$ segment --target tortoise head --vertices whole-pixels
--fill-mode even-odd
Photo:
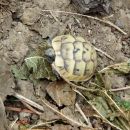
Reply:
[[[45,56],[46,56],[49,63],[53,63],[55,59],[55,53],[53,48],[47,48],[49,49],[45,50]]]

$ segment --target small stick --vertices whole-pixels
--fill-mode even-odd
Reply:
[[[13,96],[14,96],[20,100],[25,102],[38,109],[42,111],[44,111],[44,110],[43,106],[40,105],[29,99],[28,99],[21,95],[17,93],[14,93]]]
[[[96,51],[100,52],[110,59],[114,61],[114,58],[109,55],[105,52],[100,49],[96,48],[97,47],[94,47]]]
[[[125,35],[127,35],[127,33],[125,32],[117,26],[111,22],[106,20],[99,19],[99,18],[87,15],[84,15],[79,13],[69,12],[57,10],[41,10],[44,12],[51,12],[62,13],[67,14],[80,16],[85,17],[96,20],[100,22],[104,23],[116,29],[120,32]],[[42,13],[41,15],[43,15]]]
[[[91,127],[92,127],[91,123],[90,123],[89,119],[87,119],[84,113],[80,107],[78,103],[75,104],[77,109],[83,117],[86,122],[90,128]]]
[[[31,126],[32,127],[27,130],[32,130],[34,128],[48,124],[50,124],[56,122],[58,120],[52,120],[54,121],[50,121],[44,122]]]
[[[95,129],[90,127],[82,122],[81,123],[77,121],[76,121],[69,117],[60,112],[51,106],[42,99],[41,100],[43,103],[44,104],[49,108],[52,110],[56,113],[60,115],[71,122],[72,122],[77,125],[80,126],[87,128],[91,130],[95,130]]]
[[[15,107],[10,107],[6,106],[5,109],[10,111],[21,112],[30,113],[31,114],[35,112],[32,111],[27,109],[23,109]]]
[[[23,101],[21,101],[28,109],[37,114],[40,115],[43,113],[39,112],[36,110],[31,106],[25,102]]]
[[[119,91],[126,90],[130,89],[130,86],[127,86],[125,87],[113,89],[110,89],[110,91],[114,92]]]
[[[14,125],[15,125],[18,120],[18,116],[10,125],[11,130],[12,129]]]
[[[60,22],[53,13],[51,10],[50,13],[55,20],[56,22],[60,23]]]

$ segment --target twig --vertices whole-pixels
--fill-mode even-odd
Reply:
[[[18,116],[10,125],[11,130],[12,129],[14,125],[15,125],[18,120]]]
[[[35,112],[32,111],[27,109],[23,109],[16,107],[7,107],[6,105],[5,109],[10,111],[21,112],[30,113],[31,114]]]
[[[29,99],[28,99],[21,95],[17,93],[14,93],[13,96],[14,96],[20,100],[25,102],[38,109],[42,111],[44,111],[44,110],[43,106],[40,105]]]
[[[121,62],[123,63],[119,63],[111,65],[108,66],[97,72],[102,73],[108,70],[113,69],[116,67],[117,67],[124,64],[126,62]]]
[[[74,120],[71,118],[65,115],[52,107],[42,99],[40,100],[49,108],[63,117],[71,122],[72,122],[77,125],[80,126],[87,128],[91,130],[94,130],[94,128],[92,128],[83,123],[84,122],[79,123],[78,121]]]
[[[40,123],[36,125],[31,126],[28,130],[32,130],[34,128],[48,124],[50,124],[56,122],[58,120],[52,120],[54,121],[49,121],[41,123]]]
[[[77,109],[83,117],[86,122],[90,128],[91,127],[92,127],[91,123],[90,123],[89,119],[87,119],[84,113],[80,107],[78,103],[75,104]]]
[[[116,29],[120,32],[125,35],[127,35],[127,33],[125,32],[117,26],[111,22],[106,20],[99,19],[99,18],[87,15],[84,15],[79,13],[69,12],[57,10],[41,10],[44,12],[51,12],[62,13],[67,14],[80,16],[85,17],[96,20],[100,22],[104,23]],[[41,15],[43,15],[42,13]]]
[[[100,49],[99,49],[95,47],[94,47],[96,51],[100,52],[109,58],[114,61],[114,58],[109,55],[105,52]]]
[[[51,10],[50,13],[55,20],[56,22],[60,23],[60,22],[53,13]]]
[[[105,117],[100,113],[97,109],[91,102],[87,100],[83,94],[77,90],[74,90],[74,91],[86,100],[88,104],[92,107],[103,120],[112,126],[120,130],[123,130],[121,129],[117,126],[112,123]]]
[[[120,108],[116,103],[108,94],[106,90],[102,91],[110,100],[115,106],[123,116],[124,117],[127,119],[127,117],[124,111],[121,109]]]
[[[114,92],[119,91],[126,90],[130,89],[130,86],[127,86],[125,87],[113,89],[110,89],[110,91]]]
[[[21,101],[28,109],[37,114],[40,115],[43,113],[39,112],[31,106],[25,102],[23,101]]]

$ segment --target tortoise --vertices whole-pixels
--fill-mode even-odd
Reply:
[[[52,49],[50,49],[46,50],[45,54],[49,57],[53,57],[54,53],[55,54],[55,58],[53,60],[52,64],[52,68],[64,79],[68,81],[72,81],[77,82],[86,81],[90,79],[92,77],[97,65],[97,57],[95,49],[90,43],[90,42],[86,40],[82,37],[78,36],[73,36],[69,34],[67,35],[56,36],[56,37],[52,39],[51,46],[52,44]],[[53,48],[53,52],[52,50]]]

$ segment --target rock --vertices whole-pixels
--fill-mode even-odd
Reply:
[[[0,124],[0,130],[9,130],[6,118],[5,109],[2,99],[0,97],[0,121],[1,119]]]
[[[20,91],[20,94],[25,97],[29,99],[34,99],[34,94],[33,96],[34,92],[33,85],[31,82],[23,80],[18,80],[17,82],[17,86]]]
[[[115,11],[119,10],[123,5],[123,1],[125,0],[112,0],[111,5],[112,9]]]
[[[5,39],[8,35],[9,30],[11,29],[12,19],[12,14],[10,12],[2,11],[1,9],[2,13],[0,11],[0,39]]]
[[[31,119],[37,121],[39,118],[40,117],[36,114],[32,114],[31,117]]]
[[[116,21],[117,26],[121,27],[119,28],[124,28],[130,35],[130,10],[125,10],[121,9],[118,14],[119,15],[119,19],[118,17]]]
[[[57,23],[53,18],[53,20],[49,18],[50,17],[46,15],[42,17],[40,21],[36,23],[32,26],[31,27],[32,30],[34,30],[39,33],[42,37],[43,38],[47,38],[48,37],[52,38],[56,36],[57,35],[62,35],[63,34],[66,27],[66,25],[62,24],[64,25],[60,25],[58,21]]]
[[[36,22],[37,22],[40,17],[40,15],[41,9],[37,7],[33,7],[35,8],[26,8],[23,13],[23,17],[22,15],[21,19],[23,23],[28,25],[32,25]]]
[[[100,13],[101,14],[110,13],[110,0],[95,0],[97,1],[91,0],[72,0],[72,1],[77,9],[78,9],[79,12],[83,14],[94,13]]]
[[[130,0],[125,0],[125,3],[124,0],[112,0],[111,2],[111,6],[114,11],[117,11],[122,8],[123,10],[123,8],[127,8],[130,9]]]
[[[39,7],[43,8],[43,7],[47,9],[57,9],[61,8],[64,9],[70,4],[70,0],[54,0],[56,1],[52,0],[36,0],[34,1],[36,5],[37,3]]]
[[[30,32],[26,26],[21,23],[18,23],[15,28],[14,28],[9,32],[9,36],[8,39],[2,41],[3,44],[6,49],[5,53],[4,51],[4,56],[5,60],[7,58],[9,63],[10,60],[10,64],[12,62],[18,63],[23,62],[23,60],[25,57],[29,49],[27,43],[28,37],[33,34]]]
[[[4,99],[5,101],[6,96],[11,94],[13,91],[12,87],[13,89],[15,86],[12,75],[11,74],[10,67],[9,66],[5,61],[1,60],[0,61],[0,95],[3,101]]]
[[[19,115],[19,120],[22,120],[26,118],[30,118],[31,114],[29,113],[24,112],[20,112]]]

